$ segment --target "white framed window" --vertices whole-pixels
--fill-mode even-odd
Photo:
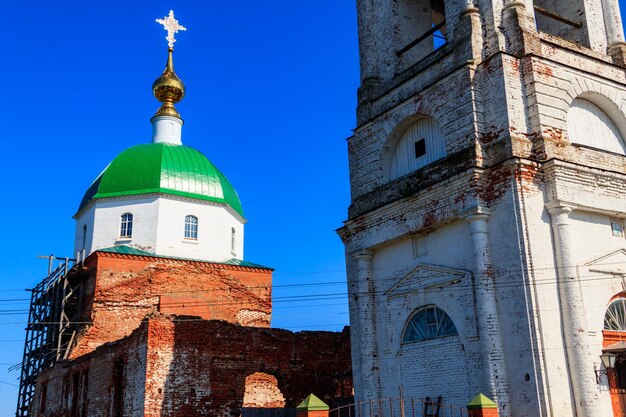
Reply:
[[[623,224],[621,220],[619,219],[611,219],[611,227],[612,235],[615,237],[623,237]]]
[[[448,315],[442,310],[433,306],[427,306],[416,311],[407,322],[402,340],[403,343],[408,343],[439,338],[458,334],[456,327]]]
[[[123,238],[130,238],[132,237],[133,227],[133,214],[131,213],[125,213],[121,215],[120,232],[120,237]]]
[[[197,240],[198,234],[198,218],[192,215],[188,215],[185,217],[184,234],[184,239],[190,239]]]

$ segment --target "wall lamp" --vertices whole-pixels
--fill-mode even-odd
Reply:
[[[600,377],[607,374],[608,370],[616,368],[615,367],[617,355],[610,353],[603,353],[600,357],[605,369],[595,369],[596,378],[596,382],[600,385]]]

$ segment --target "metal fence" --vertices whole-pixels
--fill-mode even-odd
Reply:
[[[335,408],[330,411],[330,417],[468,417],[468,412],[466,407],[448,405],[441,402],[441,398],[435,399],[428,398],[421,399],[400,397],[402,398],[391,398],[363,401]]]

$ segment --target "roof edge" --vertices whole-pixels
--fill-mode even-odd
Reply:
[[[95,253],[98,253],[123,257],[148,258],[172,261],[175,262],[186,262],[210,264],[223,266],[231,268],[238,268],[264,270],[274,271],[274,268],[251,262],[234,258],[221,262],[190,258],[177,257],[173,256],[160,255],[138,249],[125,245],[120,245],[107,248],[96,249],[90,256]]]
[[[193,197],[181,192],[170,192],[143,190],[140,194],[133,192],[123,194],[113,195],[113,193],[104,194],[98,197],[94,197],[81,207],[79,209],[72,217],[72,218],[76,219],[93,204],[95,204],[96,200],[109,201],[119,199],[126,197],[138,197],[136,198],[153,196],[160,197],[178,197],[186,199],[197,200],[213,203],[224,207],[242,223],[247,223],[247,219],[228,204],[218,198],[215,200],[207,196]]]

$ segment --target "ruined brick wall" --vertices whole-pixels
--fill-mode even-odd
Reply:
[[[310,393],[314,393],[329,404],[351,397],[351,370],[349,337],[346,329],[342,333],[322,332],[301,332],[295,333],[284,330],[243,327],[219,321],[199,321],[192,318],[178,317],[174,319],[162,317],[149,320],[150,334],[173,334],[173,339],[168,339],[170,345],[150,343],[149,355],[154,355],[155,361],[169,366],[159,366],[159,373],[147,372],[146,405],[153,400],[154,408],[146,407],[146,416],[190,417],[204,415],[239,415],[247,390],[249,395],[251,387],[245,383],[262,374],[275,378],[278,386],[273,387],[273,399],[268,403],[261,399],[256,404],[249,402],[247,406],[262,406],[277,405],[284,400],[285,407],[294,407]],[[157,404],[162,396],[162,405]]]
[[[89,352],[101,344],[117,340],[130,334],[148,314],[156,312],[193,315],[208,319],[219,319],[251,326],[269,327],[271,317],[271,270],[210,263],[94,252],[86,263],[90,273],[86,281],[84,320],[90,323],[83,331],[71,355],[72,359]]]
[[[169,316],[157,315],[146,320],[129,336],[119,341],[102,345],[91,352],[73,360],[59,362],[40,376],[37,385],[33,415],[43,412],[38,408],[45,389],[45,416],[70,416],[111,417],[110,411],[118,407],[119,415],[130,417],[154,417],[235,416],[240,414],[245,401],[245,407],[294,407],[311,392],[330,404],[351,399],[352,393],[349,329],[339,332],[292,332],[284,330],[242,326],[222,321],[209,321],[191,316]],[[74,375],[86,375],[88,383],[73,385]],[[83,400],[75,405],[74,392]],[[121,389],[121,397],[115,397],[116,387]],[[116,367],[123,363],[123,373]]]
[[[111,417],[111,412],[115,407],[115,400],[119,399],[120,415],[127,417],[144,417],[144,407],[145,377],[147,346],[147,328],[143,325],[128,337],[117,342],[106,344],[90,354],[85,355],[77,359],[58,362],[51,368],[39,375],[31,415],[36,416],[42,415],[48,417]],[[123,364],[121,373],[116,374],[116,364]],[[125,389],[115,394],[116,385],[121,385]],[[117,378],[120,384],[114,383]]]
[[[278,381],[275,376],[266,373],[256,372],[247,376],[245,380],[245,389],[242,407],[257,408],[283,408],[285,405],[285,400],[283,395],[278,386]]]

